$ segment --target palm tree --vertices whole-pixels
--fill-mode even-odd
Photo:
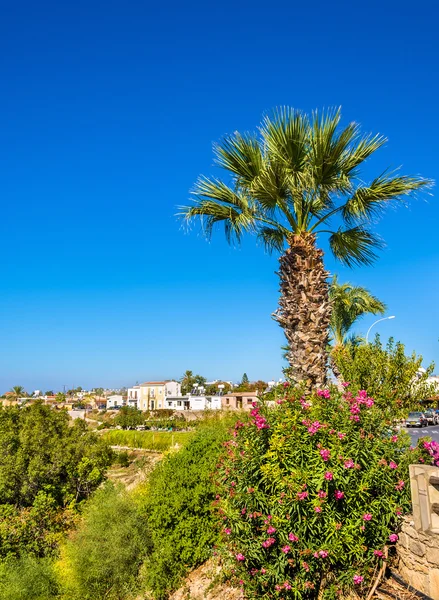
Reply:
[[[8,394],[8,399],[14,401],[18,402],[19,398],[26,396],[27,394],[23,386],[13,386]]]
[[[349,283],[340,284],[335,274],[329,287],[329,298],[331,302],[332,310],[330,322],[330,332],[333,344],[336,347],[344,346],[349,340],[349,333],[354,324],[365,314],[383,314],[386,310],[387,306],[365,288],[360,286],[354,286]]]
[[[195,384],[195,379],[192,371],[190,370],[186,370],[184,374],[181,378],[180,380],[181,386],[181,390],[183,394],[188,393],[192,389],[194,382]]]
[[[267,250],[281,252],[279,263],[280,293],[279,307],[274,316],[284,329],[289,347],[288,356],[291,376],[297,381],[305,381],[308,387],[323,384],[326,378],[328,333],[331,311],[326,270],[323,261],[323,252],[317,245],[317,234],[329,234],[329,246],[334,256],[345,265],[368,264],[374,260],[382,242],[367,228],[370,220],[392,200],[399,200],[432,182],[417,176],[408,176],[386,171],[365,185],[360,178],[360,166],[387,141],[381,135],[362,135],[356,122],[340,128],[341,111],[314,112],[311,116],[290,108],[281,108],[265,118],[256,134],[233,133],[214,147],[217,164],[228,172],[229,181],[201,176],[193,189],[193,204],[180,208],[180,214],[187,222],[200,217],[204,232],[209,238],[216,225],[223,223],[227,242],[240,241],[244,233],[254,233],[264,244]]]

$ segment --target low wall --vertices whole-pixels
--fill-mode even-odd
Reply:
[[[399,561],[398,570],[402,578],[413,587],[435,600],[439,600],[439,535],[416,530],[411,516],[404,520],[396,547]]]

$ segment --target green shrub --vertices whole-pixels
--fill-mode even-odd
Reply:
[[[227,436],[227,430],[225,422],[218,421],[215,427],[207,427],[200,429],[183,449],[175,453],[168,454],[152,473],[143,498],[143,508],[148,521],[153,543],[153,551],[146,561],[143,571],[146,586],[156,599],[165,599],[188,572],[211,556],[212,549],[217,540],[211,506],[215,493],[211,475],[215,468],[223,443]]]
[[[107,482],[103,487],[99,489],[87,503],[82,522],[63,550],[61,562],[67,563],[69,571],[67,597],[71,600],[120,600],[137,589],[139,568],[149,550],[151,545],[146,526],[146,521],[141,515],[134,500],[122,489]]]
[[[405,348],[403,344],[390,338],[386,346],[382,344],[378,335],[373,343],[356,345],[348,344],[333,351],[332,356],[344,381],[353,382],[362,389],[366,389],[370,395],[374,397],[382,408],[387,409],[389,408],[400,416],[405,416],[410,409],[419,407],[419,402],[431,397],[433,392],[432,387],[428,382],[428,376],[432,373],[434,365],[430,365],[424,372],[420,371],[422,363],[422,356],[418,356],[414,353],[408,357],[405,353]]]
[[[18,557],[22,554],[38,556],[47,556],[55,554],[60,543],[69,529],[73,527],[75,522],[75,514],[72,509],[57,507],[55,500],[44,492],[38,492],[32,507],[19,509],[9,504],[0,505],[0,558]]]
[[[287,387],[283,398],[271,408],[263,404],[252,411],[252,421],[248,424],[237,423],[233,437],[229,442],[219,470],[218,505],[224,550],[234,581],[241,581],[247,595],[252,598],[301,598],[334,597],[355,587],[361,592],[370,578],[388,543],[395,539],[399,516],[410,509],[408,478],[408,464],[418,459],[420,451],[411,451],[409,437],[392,430],[393,414],[384,413],[365,392],[354,390],[342,394],[335,389],[321,391],[304,400],[298,391]]]
[[[35,557],[26,555],[19,559],[8,560],[0,564],[0,598],[3,600],[53,600],[58,597],[58,586],[52,563],[49,559],[39,559]]]

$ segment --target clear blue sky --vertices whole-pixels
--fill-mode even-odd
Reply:
[[[0,108],[1,287],[0,292],[0,393],[17,383],[29,388],[60,388],[65,385],[118,386],[149,378],[178,377],[188,368],[210,377],[240,378],[245,370],[250,378],[280,377],[282,332],[270,317],[278,302],[277,257],[267,257],[250,237],[240,249],[229,248],[220,234],[209,245],[198,234],[185,235],[175,217],[176,205],[187,202],[189,190],[199,173],[213,173],[211,143],[232,131],[254,129],[264,112],[282,104],[304,109],[342,105],[345,120],[358,120],[366,131],[381,132],[389,137],[388,145],[369,165],[366,175],[380,173],[385,167],[403,165],[404,171],[438,179],[438,7],[434,1],[309,2],[155,2],[131,1],[3,2],[0,26],[1,85]],[[353,282],[367,286],[385,302],[398,318],[377,328],[384,336],[393,335],[431,360],[439,359],[438,204],[433,197],[387,214],[376,227],[388,244],[376,266],[348,271],[327,258],[328,269]],[[363,333],[372,321],[362,323]]]

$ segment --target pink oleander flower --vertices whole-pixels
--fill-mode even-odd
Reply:
[[[395,489],[398,491],[400,491],[404,488],[405,484],[406,483],[402,480],[400,480],[399,479],[398,484],[395,485]]]
[[[241,553],[239,553],[235,555],[236,560],[239,561],[245,561],[245,556]]]
[[[398,539],[398,535],[396,534],[390,534],[389,536],[389,540],[391,543],[395,543]]]
[[[347,388],[350,384],[350,382],[342,382],[342,386],[345,388]]]
[[[314,510],[316,513],[320,513],[322,512],[322,508],[320,506],[316,506],[315,508],[314,506]]]
[[[241,515],[245,515],[246,513],[246,508],[243,508],[241,511]]]
[[[327,497],[327,493],[325,491],[321,490],[318,493],[318,497],[322,499],[326,498]]]
[[[308,572],[309,570],[309,566],[307,562],[302,562],[302,566],[304,569],[304,570]]]
[[[324,476],[325,480],[332,481],[333,479],[333,473],[331,472],[326,472]]]
[[[352,459],[347,459],[349,460],[344,461],[344,468],[355,468],[355,464]]]
[[[364,577],[360,575],[354,575],[353,580],[354,584],[357,585],[361,584],[364,580]]]
[[[309,497],[307,496],[309,495],[307,491],[299,493],[297,495],[298,500],[304,500]]]
[[[313,435],[318,432],[318,430],[322,428],[322,424],[318,421],[314,421],[308,428],[308,433],[309,431],[310,435]]]
[[[321,550],[319,551],[319,555],[321,558],[325,558],[328,557],[329,553],[327,551]]]
[[[380,558],[382,558],[384,555],[384,553],[380,550],[374,550],[374,555]]]
[[[336,490],[334,494],[335,498],[338,500],[343,499],[344,497],[344,493],[342,491],[338,490]]]
[[[390,441],[394,443],[398,441],[398,437],[397,435],[393,435],[390,439]]]
[[[325,462],[329,460],[331,455],[330,454],[330,450],[326,449],[322,449],[321,451],[320,449],[320,455],[321,457]]]
[[[300,539],[297,536],[292,533],[291,532],[288,536],[288,539],[293,542],[296,542]]]
[[[346,434],[341,432],[337,432],[339,433],[337,435],[340,440],[343,440],[346,436]]]
[[[260,570],[261,574],[265,574],[266,573],[266,569],[265,568],[261,568]]]
[[[324,397],[322,398],[328,399],[330,398],[330,394],[329,390],[317,390],[317,395],[320,397]]]
[[[319,558],[319,555],[317,551],[316,552],[315,551],[313,555],[314,557],[315,558]]]
[[[261,543],[264,548],[268,548],[271,546],[276,542],[275,538],[269,537],[268,539]]]
[[[358,422],[360,421],[360,417],[358,415],[354,414],[349,417],[352,421]]]
[[[231,529],[229,528],[225,528],[224,530],[225,534],[230,535],[231,533]]]
[[[372,514],[368,513],[365,513],[362,518],[363,518],[364,521],[368,521],[372,520]]]
[[[398,467],[398,466],[395,462],[391,461],[389,463],[389,468],[393,469],[397,469]]]
[[[287,590],[291,590],[292,588],[293,587],[289,584],[290,583],[286,581],[285,583],[284,581],[283,588]]]
[[[272,534],[276,532],[276,528],[275,528],[271,526],[270,525],[267,529],[267,534],[271,535]]]
[[[290,550],[290,546],[286,545],[281,549],[283,553],[287,554]]]

